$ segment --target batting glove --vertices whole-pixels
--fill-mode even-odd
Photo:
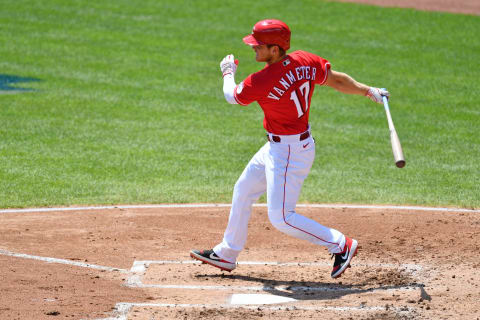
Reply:
[[[366,94],[365,95],[370,98],[374,102],[382,104],[383,102],[383,98],[381,97],[386,96],[388,100],[390,94],[387,90],[373,87],[370,87]]]
[[[222,70],[223,77],[228,74],[232,74],[234,77],[237,68],[238,62],[238,60],[235,60],[233,54],[229,54],[231,55],[228,55],[221,61],[220,66],[221,72]]]

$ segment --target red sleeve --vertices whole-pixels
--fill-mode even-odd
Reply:
[[[321,85],[325,84],[326,81],[328,76],[328,71],[331,67],[330,62],[327,60],[318,56],[316,56],[315,63],[317,68],[315,80],[315,83]]]
[[[256,92],[252,84],[252,75],[249,75],[245,80],[235,87],[234,92],[234,97],[238,104],[243,105],[248,105],[258,99]]]

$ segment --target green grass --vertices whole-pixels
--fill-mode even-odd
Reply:
[[[218,65],[225,54],[233,53],[241,60],[236,82],[262,67],[253,60],[253,52],[240,41],[256,21],[273,16],[286,21],[292,29],[292,50],[302,49],[314,52],[330,60],[335,70],[343,71],[368,84],[387,87],[392,92],[391,111],[407,160],[407,167],[401,170],[394,167],[384,109],[362,97],[342,95],[329,88],[317,87],[310,118],[317,144],[317,159],[302,191],[301,202],[376,203],[480,207],[480,141],[479,80],[480,39],[471,35],[480,34],[480,17],[317,1],[246,1],[238,2],[212,1],[55,1],[5,0],[0,16],[0,208],[84,204],[215,202],[229,202],[234,183],[248,161],[265,141],[262,125],[263,114],[256,104],[246,107],[228,105],[223,99],[221,76]],[[19,76],[26,82],[5,83]]]

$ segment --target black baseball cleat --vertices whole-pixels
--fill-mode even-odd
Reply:
[[[210,249],[211,250],[194,250],[190,251],[190,256],[194,259],[198,260],[216,267],[224,271],[226,271],[230,272],[236,268],[236,264],[234,263],[229,262],[218,257],[214,251]]]
[[[340,253],[332,254],[332,259],[335,255],[335,259],[331,276],[332,278],[336,278],[340,277],[345,270],[350,266],[351,259],[356,255],[357,251],[358,242],[356,240],[345,237],[346,241],[344,251]]]

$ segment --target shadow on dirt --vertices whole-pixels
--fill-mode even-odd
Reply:
[[[400,282],[396,281],[389,284],[385,283],[381,283],[373,284],[368,278],[356,284],[344,284],[336,282],[331,283],[318,281],[281,281],[270,279],[251,276],[237,275],[215,274],[217,275],[196,275],[196,279],[218,279],[242,281],[249,282],[257,282],[263,285],[263,291],[276,295],[292,298],[299,300],[328,300],[337,299],[350,294],[361,294],[376,291],[399,290],[399,289],[412,290],[416,288],[420,288],[422,294],[427,295],[424,288],[424,284],[414,282]]]

